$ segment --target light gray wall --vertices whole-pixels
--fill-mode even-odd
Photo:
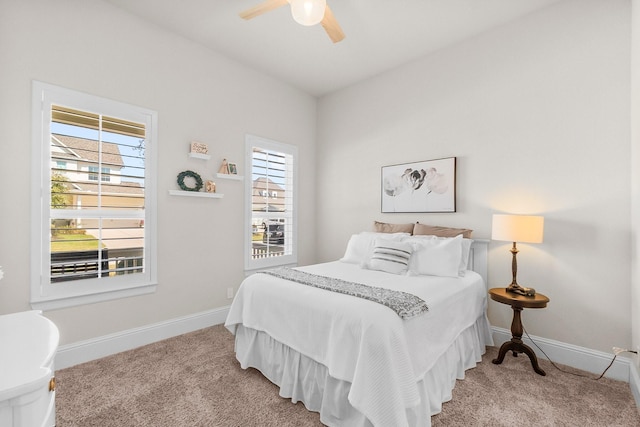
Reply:
[[[612,346],[631,346],[631,239],[630,94],[630,1],[571,0],[562,2],[494,30],[319,100],[318,111],[318,224],[324,238],[318,241],[319,262],[340,258],[351,233],[370,229],[372,221],[414,222],[474,228],[476,237],[490,238],[492,213],[540,214],[545,216],[544,244],[519,246],[518,281],[550,297],[551,302],[545,310],[527,310],[523,315],[525,328],[532,334],[610,353]],[[457,212],[452,214],[380,214],[380,166],[450,156],[458,157]],[[511,257],[508,242],[492,242],[489,257],[490,287],[504,286],[511,281]],[[488,314],[493,325],[509,328],[512,315],[510,308],[491,301]]]
[[[631,302],[632,308],[632,320],[633,350],[640,352],[640,223],[640,0],[632,0],[632,42],[631,51],[632,69],[631,82],[632,87],[631,96],[631,162],[632,172],[631,176],[632,196],[632,294]],[[636,361],[640,367],[640,353],[636,357]]]
[[[0,314],[29,309],[29,284],[31,83],[33,79],[157,110],[159,118],[158,246],[159,284],[155,294],[44,313],[57,324],[61,332],[61,345],[231,304],[226,297],[227,286],[237,288],[243,277],[243,230],[244,186],[240,181],[217,181],[218,191],[226,195],[220,200],[169,196],[168,189],[177,189],[176,174],[187,169],[195,170],[205,179],[214,176],[223,157],[243,165],[245,132],[298,146],[301,173],[299,185],[300,263],[312,263],[315,259],[315,147],[316,99],[306,94],[138,19],[102,1],[68,0],[42,0],[10,1],[0,0],[0,128],[2,135],[0,148],[0,261],[6,276],[0,283]],[[211,161],[187,159],[190,140],[208,143],[213,156]]]

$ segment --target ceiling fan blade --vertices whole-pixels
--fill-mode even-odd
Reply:
[[[332,41],[336,43],[344,39],[345,35],[328,5],[326,7],[324,16],[321,22],[321,24]]]
[[[246,20],[248,20],[282,6],[288,4],[288,0],[267,0],[253,7],[239,13],[240,17]]]

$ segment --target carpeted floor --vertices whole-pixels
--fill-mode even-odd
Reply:
[[[215,426],[233,427],[248,426],[321,426],[318,413],[308,412],[301,403],[295,404],[278,396],[278,389],[254,369],[242,370],[234,357],[232,335],[221,326],[215,326],[56,372],[57,427],[126,426],[146,427]],[[528,358],[507,356],[502,366],[491,363],[497,352],[492,346],[477,367],[468,371],[465,380],[457,382],[452,401],[444,404],[442,413],[431,418],[434,426],[640,426],[640,416],[635,406],[628,384],[604,378],[598,381],[562,373],[543,360],[539,363],[547,373],[546,378],[532,372]]]

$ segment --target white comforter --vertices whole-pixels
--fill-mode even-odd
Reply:
[[[237,324],[266,333],[278,341],[326,366],[331,376],[351,383],[349,402],[377,426],[407,426],[406,410],[419,404],[420,400],[416,384],[433,365],[464,329],[474,324],[479,317],[485,316],[486,300],[486,289],[481,277],[475,272],[467,271],[464,277],[450,278],[427,276],[402,276],[362,269],[358,265],[339,262],[331,262],[298,268],[311,273],[412,293],[427,301],[429,312],[405,321],[389,308],[371,301],[323,290],[263,274],[254,274],[243,281],[231,306],[225,325],[233,333]]]

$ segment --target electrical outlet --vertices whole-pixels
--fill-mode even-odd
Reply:
[[[233,299],[234,295],[234,291],[233,287],[229,287],[228,289],[227,287],[227,298],[229,299]]]

